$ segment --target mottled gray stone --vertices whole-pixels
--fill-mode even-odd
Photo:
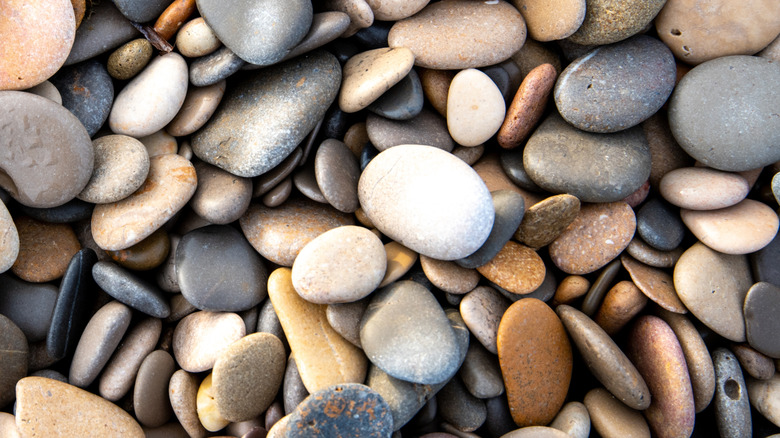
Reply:
[[[240,58],[227,47],[224,46],[210,54],[196,59],[190,64],[189,77],[190,81],[194,86],[203,87],[214,84],[230,76],[241,68],[246,62]]]
[[[716,379],[716,389],[714,398],[715,416],[720,438],[735,438],[752,436],[752,424],[749,399],[746,385],[740,364],[734,354],[724,348],[719,348],[712,353]]]
[[[91,61],[62,69],[50,79],[51,83],[57,87],[62,99],[62,105],[74,114],[82,123],[90,136],[94,136],[107,119],[113,103],[114,91],[112,80],[103,64],[96,61]]]

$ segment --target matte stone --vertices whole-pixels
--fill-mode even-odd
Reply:
[[[586,9],[586,0],[569,0],[552,4],[543,1],[533,0],[514,0],[513,4],[522,12],[528,27],[529,36],[537,41],[547,41],[558,40],[568,37],[580,27],[585,17]]]
[[[18,381],[26,376],[28,371],[28,354],[29,350],[28,343],[23,332],[6,316],[0,315],[0,347],[4,353],[0,356],[0,406],[5,406],[12,402],[16,396],[14,389]]]
[[[459,371],[460,378],[470,394],[480,399],[486,399],[499,396],[504,393],[504,387],[500,367],[496,356],[487,351],[480,343],[470,343],[466,357]],[[450,418],[448,422],[455,424]]]
[[[466,324],[477,340],[490,352],[497,354],[496,340],[499,324],[504,313],[511,303],[492,288],[485,286],[481,286],[476,288],[464,297],[460,304],[460,312]]]
[[[205,438],[208,434],[201,424],[197,415],[196,398],[199,385],[198,377],[181,369],[173,373],[169,381],[168,388],[170,403],[174,413],[182,426],[191,437],[196,438]]]
[[[371,142],[378,150],[382,151],[394,146],[405,144],[422,144],[436,147],[449,152],[453,151],[454,143],[447,129],[446,121],[433,111],[423,108],[418,115],[408,120],[393,120],[373,114],[369,114],[366,119],[366,131]]]
[[[360,169],[356,158],[343,142],[333,139],[326,139],[317,150],[314,161],[314,171],[317,185],[327,201],[338,210],[347,213],[353,213],[359,206],[357,188],[360,175]]]
[[[29,343],[45,340],[50,327],[52,315],[57,297],[57,288],[49,284],[33,284],[19,280],[8,274],[0,275],[0,313],[10,319],[24,334]]]
[[[200,161],[194,164],[198,181],[198,186],[189,204],[195,213],[213,224],[227,224],[235,221],[240,218],[247,209],[251,200],[252,188],[252,183],[250,179],[236,176],[214,166]]]
[[[729,348],[737,358],[743,370],[751,377],[761,380],[766,380],[774,376],[775,370],[775,365],[773,359],[752,348],[746,344],[732,344]]]
[[[126,335],[102,373],[99,383],[99,395],[112,402],[116,402],[126,395],[136,380],[136,375],[144,360],[154,349],[158,342],[162,328],[161,320],[151,317],[147,317],[137,323],[129,329]]]
[[[215,112],[224,95],[226,85],[226,81],[219,81],[208,86],[188,88],[188,92],[181,109],[165,129],[170,134],[178,137],[192,134],[203,126]],[[192,75],[193,70],[191,66],[190,74]]]
[[[777,402],[780,391],[780,373],[776,373],[770,380],[758,380],[748,377],[747,382],[747,387],[750,404],[760,413],[776,426],[780,428],[780,407]]]
[[[476,270],[463,267],[451,261],[444,261],[433,259],[423,255],[420,258],[420,263],[424,273],[434,286],[449,294],[466,294],[476,287],[480,279],[480,275]]]
[[[92,267],[97,261],[96,253],[92,249],[84,248],[77,253],[70,261],[61,281],[57,298],[52,314],[51,321],[46,339],[46,349],[48,354],[56,359],[61,359],[74,348],[89,320],[92,303],[94,299],[96,289],[92,275]]]
[[[658,268],[672,268],[683,253],[685,248],[679,247],[670,251],[661,251],[654,248],[647,244],[639,237],[635,236],[626,248],[626,252],[633,257],[644,264]]]
[[[562,194],[547,198],[532,205],[526,212],[519,226],[514,235],[515,239],[533,248],[540,248],[551,243],[561,235],[577,217],[580,211],[581,202],[575,197],[567,194]]]
[[[561,304],[571,304],[586,294],[590,287],[590,281],[584,277],[577,275],[568,275],[562,279],[555,292],[551,305],[554,307]]]
[[[649,181],[652,187],[659,187],[662,177],[667,173],[675,169],[692,165],[694,160],[678,145],[671,132],[666,111],[663,108],[655,114],[643,122],[641,125],[650,146],[651,160],[651,171]]]
[[[750,189],[750,185],[744,177],[736,173],[728,172],[702,167],[682,167],[667,172],[660,181],[659,190],[661,195],[668,201],[676,206],[691,210],[714,210],[732,206],[745,199]]]
[[[246,310],[259,304],[267,295],[266,283],[268,275],[262,260],[239,232],[230,226],[222,225],[212,225],[191,231],[183,236],[176,250],[176,270],[179,286],[184,297],[196,307],[202,310],[217,311],[237,311]]]
[[[144,184],[150,170],[150,157],[144,144],[134,138],[123,135],[107,135],[96,139],[92,143],[94,150],[94,170],[86,186],[78,195],[78,198],[86,202],[103,204],[117,202],[129,196]]]
[[[464,432],[472,432],[479,428],[485,421],[487,414],[486,408],[483,401],[469,393],[459,376],[455,376],[438,393],[437,401],[438,413],[444,421],[452,425],[458,430]]]
[[[168,395],[168,384],[176,368],[176,364],[172,356],[164,350],[156,350],[148,355],[141,364],[136,377],[133,394],[134,408],[134,414],[140,423],[148,427],[158,427],[164,425],[173,414]]]
[[[603,388],[595,388],[588,392],[584,399],[584,403],[587,408],[594,429],[604,438],[618,438],[622,437],[641,438],[651,438],[650,430],[641,413],[626,406],[618,400]]]
[[[140,35],[139,31],[120,13],[112,2],[101,2],[90,8],[90,13],[84,16],[83,26],[78,27],[70,54],[65,61],[65,65],[69,65],[86,60],[106,52]]]
[[[745,381],[737,358],[728,349],[720,348],[713,352],[713,359],[717,381],[715,396],[714,400],[716,421],[720,437],[727,438],[752,436],[752,424],[749,400]]]
[[[244,337],[246,327],[241,317],[234,313],[198,311],[183,318],[176,326],[173,336],[173,353],[177,363],[186,371],[194,373],[210,370],[223,351],[232,343]]]
[[[421,83],[419,77],[413,68],[405,77],[376,100],[368,106],[369,111],[389,119],[396,120],[408,120],[417,116],[423,109],[424,97]]]
[[[202,17],[197,17],[184,24],[176,34],[175,46],[183,56],[194,58],[207,55],[219,48],[222,44],[211,28]]]
[[[506,108],[503,96],[491,78],[481,71],[473,68],[463,70],[456,74],[450,84],[447,102],[447,124],[449,132],[455,142],[464,146],[477,146],[487,141],[497,133],[505,118]]]
[[[223,46],[210,54],[197,58],[190,64],[189,79],[192,84],[197,87],[205,87],[219,83],[234,74],[247,63],[227,47]]]
[[[574,43],[584,45],[600,45],[609,44],[623,40],[642,31],[660,11],[666,2],[665,0],[644,1],[640,0],[623,1],[607,0],[587,0],[585,17],[581,25],[575,33],[567,39]]]
[[[168,0],[112,0],[122,14],[130,20],[136,22],[142,23],[154,20],[160,15],[171,2]]]
[[[616,334],[635,316],[646,306],[648,299],[631,281],[621,281],[614,285],[606,294],[593,319],[601,328],[611,336]]]
[[[731,254],[745,254],[754,252],[769,244],[776,236],[780,222],[775,211],[764,203],[750,199],[745,199],[735,205],[718,210],[702,211],[682,209],[681,214],[682,220],[688,228],[701,242],[722,253]]]
[[[346,13],[339,11],[325,11],[313,14],[311,26],[307,34],[296,46],[291,49],[283,59],[287,60],[321,47],[343,35],[350,25],[350,18]]]
[[[107,119],[113,103],[114,91],[112,81],[104,65],[96,61],[91,61],[62,69],[51,79],[51,83],[57,87],[62,99],[62,105],[76,116],[82,123],[90,136],[94,136]]]
[[[109,75],[114,78],[120,80],[128,80],[135,76],[146,67],[151,59],[154,50],[152,45],[146,38],[139,38],[126,43],[114,51],[109,57],[107,64],[107,70]]]
[[[780,256],[780,237],[776,236],[765,247],[749,255],[753,277],[755,282],[768,282],[780,287],[780,267],[776,262]]]
[[[530,248],[509,240],[494,258],[484,265],[477,267],[477,271],[493,283],[513,294],[524,295],[535,291],[542,285],[547,270],[540,256]]]
[[[293,354],[290,355],[287,361],[287,365],[283,379],[282,397],[284,405],[284,413],[290,415],[295,409],[309,394],[302,380]]]
[[[18,256],[20,245],[18,232],[15,224],[13,218],[2,200],[0,200],[0,273],[7,271],[12,267]]]
[[[637,211],[637,233],[645,242],[657,249],[664,251],[670,251],[678,247],[682,241],[685,233],[685,228],[679,216],[679,211],[663,201],[656,199],[651,199],[643,204],[641,208]]]
[[[498,133],[497,138],[499,145],[506,149],[517,148],[526,140],[536,126],[543,115],[557,77],[557,72],[553,64],[545,63],[534,68],[524,77],[515,94],[507,111],[506,117]],[[573,0],[577,3],[582,0]]]
[[[574,401],[566,403],[550,425],[550,427],[560,430],[568,434],[570,438],[586,438],[590,436],[591,426],[591,422],[588,410],[585,405],[579,402]]]
[[[530,426],[526,427],[522,427],[506,434],[501,437],[503,438],[565,438],[570,436],[564,432],[554,428],[545,426]]]
[[[170,307],[162,292],[156,286],[113,263],[103,261],[99,261],[92,267],[92,273],[96,283],[107,293],[119,301],[133,308],[156,318],[167,318],[170,314]]]
[[[677,313],[687,313],[686,307],[677,295],[675,290],[672,276],[662,270],[647,266],[637,261],[627,254],[623,254],[620,258],[622,265],[628,272],[635,285],[649,298],[664,309]]]
[[[80,387],[87,387],[94,381],[118,346],[130,323],[132,312],[130,308],[117,301],[111,301],[96,312],[90,320],[80,338],[71,363],[68,381],[73,385]]]
[[[342,112],[353,113],[365,108],[374,102],[406,77],[413,66],[414,56],[410,49],[405,47],[395,48],[382,47],[382,48],[365,51],[350,58],[344,66],[342,84],[339,94],[338,105]]]
[[[522,221],[525,209],[525,202],[523,197],[515,192],[508,190],[499,190],[491,193],[495,215],[493,226],[490,234],[484,244],[475,252],[469,256],[457,261],[458,265],[468,268],[475,268],[487,264],[499,254],[502,249],[518,229]]]
[[[743,308],[745,319],[747,340],[751,347],[772,358],[780,358],[780,342],[776,335],[780,327],[777,317],[777,313],[780,309],[780,287],[764,282],[760,282],[753,285],[746,294]]]
[[[37,283],[55,280],[63,275],[71,259],[81,248],[74,232],[69,224],[53,224],[37,221],[25,216],[17,217],[15,221],[19,237],[19,251],[16,260],[11,268],[12,272],[23,280]]]

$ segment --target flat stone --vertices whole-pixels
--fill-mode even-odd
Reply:
[[[476,270],[463,267],[451,261],[444,261],[433,259],[423,255],[420,258],[420,263],[425,275],[435,287],[451,294],[464,294],[469,292],[476,287],[480,279],[480,275]]]
[[[691,382],[682,349],[672,329],[662,319],[647,315],[637,319],[629,335],[627,354],[641,374],[648,386],[652,397],[650,405],[643,413],[654,433],[659,436],[690,436],[693,430],[695,417],[695,406]]]
[[[198,418],[196,400],[199,384],[199,380],[195,375],[191,374],[184,370],[180,369],[171,376],[168,387],[170,403],[174,413],[182,426],[189,435],[194,438],[204,438],[209,435]]]
[[[163,350],[156,350],[146,356],[138,370],[134,386],[133,399],[134,414],[140,423],[147,427],[157,427],[165,425],[173,414],[168,395],[168,384],[171,377],[177,368],[175,361],[169,353]]]
[[[224,46],[209,54],[198,58],[190,64],[189,75],[189,79],[192,84],[197,87],[205,87],[217,84],[234,74],[247,63],[227,47]]]
[[[80,338],[72,360],[68,380],[71,384],[82,388],[90,385],[97,377],[116,349],[129,326],[133,311],[125,305],[117,301],[112,301],[102,307],[93,315]]]
[[[383,1],[371,0],[367,1],[372,10],[376,19],[386,21],[395,21],[412,16],[418,12],[429,3],[429,0],[414,0],[410,1],[400,0]]]
[[[53,312],[57,298],[57,288],[49,284],[34,284],[19,280],[8,274],[0,276],[0,298],[0,313],[10,319],[23,333],[29,343],[37,342],[45,340],[51,324]]]
[[[153,53],[153,46],[146,38],[139,38],[124,44],[114,51],[109,57],[107,64],[107,71],[110,76],[119,80],[127,80],[133,78],[145,68],[151,60]],[[177,46],[178,50],[182,48]]]
[[[192,134],[203,126],[209,120],[216,110],[224,95],[226,84],[224,80],[204,87],[192,87],[188,89],[187,94],[181,108],[165,129],[169,133],[174,136],[184,136]]]
[[[663,201],[656,199],[651,199],[642,205],[642,206],[637,212],[637,234],[641,237],[643,241],[655,248],[664,251],[671,251],[678,247],[682,241],[685,233],[685,228],[679,216],[678,210]]]
[[[747,378],[747,387],[750,404],[760,413],[776,426],[780,427],[780,407],[777,402],[778,396],[780,393],[780,373],[776,373],[770,380],[758,380],[751,378]]]
[[[139,141],[132,137],[121,135],[107,135],[93,140],[94,156],[94,169],[91,177],[85,188],[78,194],[78,198],[85,201],[98,204],[114,203],[126,198],[143,185],[149,173],[150,165],[150,159],[146,147]]]
[[[645,265],[632,258],[630,255],[624,254],[620,258],[622,265],[628,272],[635,285],[651,300],[663,308],[672,312],[679,313],[686,313],[687,309],[678,297],[674,287],[672,276],[662,270]]]
[[[177,33],[175,46],[183,56],[193,58],[207,55],[215,51],[221,46],[221,42],[209,25],[205,21],[202,17],[197,17],[185,23]]]
[[[480,343],[470,343],[468,349],[465,360],[459,371],[459,375],[462,380],[465,387],[471,395],[479,399],[486,399],[499,396],[504,393],[504,387],[500,367],[496,356],[487,351]],[[452,423],[453,421],[447,420]]]
[[[350,26],[350,18],[347,13],[339,11],[325,11],[323,12],[315,13],[312,18],[312,22],[308,32],[304,37],[296,46],[291,49],[283,59],[287,60],[321,47],[337,38],[345,33]]]
[[[760,282],[753,285],[748,291],[745,297],[744,310],[747,340],[751,347],[772,358],[780,358],[780,344],[775,336],[777,324],[776,311],[780,305],[780,287],[764,282]]]
[[[96,61],[92,61],[64,68],[51,78],[51,82],[59,91],[63,106],[74,114],[82,123],[90,136],[94,136],[107,119],[113,103],[114,95],[114,89],[111,78],[104,65]]]
[[[751,347],[747,344],[732,344],[729,348],[735,355],[745,373],[754,378],[761,380],[768,380],[774,375],[775,371],[774,361],[769,357],[759,352]]]
[[[16,390],[18,398],[16,408],[17,425],[21,436],[33,436],[37,435],[54,436],[61,434],[86,437],[111,436],[119,436],[135,438],[143,438],[145,435],[142,429],[132,416],[119,407],[98,396],[69,384],[42,377],[27,377],[19,381]]]
[[[686,152],[700,162],[712,168],[729,171],[741,171],[755,169],[780,160],[780,151],[774,147],[780,140],[780,118],[771,115],[780,112],[780,100],[776,99],[780,92],[780,71],[774,63],[764,58],[747,56],[728,56],[702,64],[686,74],[675,89],[669,102],[669,124],[675,139]]]
[[[115,203],[98,205],[92,213],[91,231],[96,243],[105,250],[119,250],[127,248],[141,241],[161,227],[181,209],[194,194],[197,184],[196,172],[189,160],[174,154],[150,157],[149,173],[143,185],[131,195]]]
[[[499,63],[507,59],[523,45],[526,37],[525,22],[519,12],[511,5],[503,1],[496,3],[476,3],[465,0],[454,0],[443,3],[432,3],[413,16],[396,22],[391,29],[388,39],[389,47],[408,47],[414,54],[416,65],[427,68],[438,69],[463,69],[481,67]]]
[[[394,241],[391,241],[384,245],[387,260],[387,264],[385,276],[378,287],[383,287],[391,283],[400,278],[410,270],[413,265],[417,262],[418,257],[417,253]]]
[[[178,154],[178,143],[177,139],[163,130],[160,130],[152,134],[137,139],[142,142],[147,149],[148,154],[150,158],[159,155],[174,154]]]
[[[122,15],[112,2],[102,2],[90,8],[90,13],[86,15],[82,24],[76,31],[75,39],[70,53],[65,61],[65,66],[77,63],[107,52],[131,40],[140,36],[140,32],[133,26],[129,20]]]
[[[453,151],[454,143],[448,131],[446,121],[433,111],[423,108],[419,114],[413,118],[401,121],[388,119],[374,114],[369,114],[366,119],[366,128],[369,140],[380,152],[394,146],[406,144],[417,144],[433,146],[449,152]]]
[[[366,376],[367,360],[362,351],[344,339],[328,325],[325,306],[306,301],[297,294],[293,286],[291,269],[279,268],[270,274],[268,285],[269,296],[296,360],[297,367],[306,390],[310,393],[338,384],[363,382]]]
[[[186,371],[194,373],[210,370],[225,349],[232,343],[244,337],[246,328],[242,318],[234,313],[199,311],[184,317],[176,326],[172,340],[173,353],[177,363]]]
[[[358,188],[361,207],[371,220],[382,233],[417,252],[441,260],[455,260],[469,255],[479,249],[488,237],[493,224],[494,216],[492,201],[487,188],[473,169],[452,155],[434,147],[415,145],[401,145],[389,149],[376,156],[362,173]]]
[[[154,285],[115,264],[110,262],[100,261],[93,266],[92,273],[97,284],[108,294],[119,301],[141,312],[157,318],[167,318],[170,314],[170,307],[162,292]]]
[[[464,146],[477,146],[488,140],[498,131],[504,121],[506,110],[504,98],[494,82],[484,73],[476,69],[465,69],[456,74],[450,85],[447,103],[447,124],[449,132],[455,142]]]
[[[51,77],[64,63],[73,45],[76,32],[75,17],[73,6],[69,0],[59,0],[45,5],[41,4],[31,5],[23,1],[14,0],[5,3],[0,11],[0,15],[7,17],[2,22],[4,41],[0,59],[0,90],[21,90],[37,85]]]
[[[303,438],[319,434],[330,435],[357,436],[372,438],[386,437],[392,434],[393,428],[393,418],[387,403],[376,391],[364,385],[355,383],[346,383],[328,387],[314,393],[305,399],[290,416],[286,428],[286,437],[293,438]],[[335,405],[336,411],[332,410]]]
[[[560,236],[577,217],[580,211],[580,201],[576,197],[566,194],[561,194],[550,197],[533,205],[526,211],[522,221],[514,235],[515,239],[533,248],[540,248],[551,243]]]
[[[735,355],[725,348],[719,348],[713,352],[713,358],[717,380],[717,387],[714,401],[717,427],[721,437],[743,437],[752,435],[751,409],[746,385],[740,365]]]
[[[593,428],[604,438],[630,437],[635,438],[651,438],[650,430],[645,420],[640,412],[630,408],[618,400],[606,390],[602,388],[596,388],[591,390],[585,395],[584,402],[589,414]]]
[[[252,193],[252,183],[250,179],[236,176],[219,168],[199,161],[194,164],[197,176],[198,186],[190,201],[190,205],[195,213],[209,222],[215,224],[228,224],[239,219],[249,207]]]
[[[570,304],[582,297],[585,296],[590,288],[590,281],[583,276],[575,275],[568,275],[562,279],[555,292],[551,306],[556,307],[561,304]]]
[[[321,191],[317,182],[314,165],[314,161],[308,161],[303,164],[300,169],[295,172],[292,177],[292,181],[298,191],[305,196],[310,199],[320,203],[327,204],[328,202]]]
[[[581,305],[581,309],[586,315],[591,316],[596,313],[600,304],[603,300],[610,287],[616,279],[621,270],[621,263],[619,259],[614,259],[605,266],[601,270],[585,296]]]
[[[128,393],[135,382],[138,371],[145,358],[153,351],[160,337],[162,326],[161,320],[153,317],[147,317],[130,328],[119,347],[105,367],[99,381],[99,395],[107,400],[114,402],[118,401]]]
[[[326,0],[323,4],[325,10],[334,11],[339,11],[347,14],[351,23],[342,34],[343,37],[348,37],[354,35],[358,30],[368,28],[373,24],[374,18],[373,10],[366,0]]]
[[[253,186],[253,197],[257,197],[265,194],[278,185],[283,181],[297,168],[300,163],[303,153],[300,148],[296,148],[292,153],[279,164],[271,170],[255,179]]]
[[[269,208],[255,204],[251,205],[240,221],[241,228],[248,241],[263,257],[276,264],[290,267],[300,251],[306,244],[321,234],[336,227],[353,224],[354,220],[349,216],[336,210],[332,207],[304,199],[293,199],[276,208]]]
[[[339,106],[343,112],[352,113],[367,107],[395,85],[401,81],[408,75],[414,64],[414,56],[411,50],[405,47],[399,48],[381,48],[360,53],[350,58],[348,62],[344,65],[342,85],[339,94]]]
[[[357,188],[360,175],[360,169],[356,158],[343,142],[333,139],[326,139],[317,150],[314,161],[314,167],[316,182],[325,199],[338,210],[347,213],[353,213],[359,206]]]
[[[247,177],[260,175],[272,169],[288,156],[324,116],[327,109],[336,97],[341,79],[341,69],[335,57],[325,52],[316,51],[264,70],[262,74],[248,77],[225,95],[220,106],[207,124],[192,137],[192,150],[200,159],[237,175]]]
[[[269,1],[238,5],[228,8],[218,1],[208,0],[197,0],[198,11],[219,39],[223,43],[244,60],[253,64],[270,65],[280,61],[306,34],[311,24],[313,12],[311,3],[303,0],[280,3]]]
[[[0,168],[6,176],[0,182],[0,186],[21,204],[36,208],[56,207],[73,199],[87,184],[93,169],[93,149],[87,132],[77,117],[61,106],[45,98],[28,93],[5,91],[0,93],[0,106],[5,109],[2,116],[2,137],[0,159]]]
[[[445,421],[450,424],[459,431],[468,432],[473,432],[485,423],[487,415],[486,407],[483,401],[469,393],[467,389],[459,376],[455,376],[437,393],[437,413]]]
[[[362,320],[360,335],[362,347],[371,362],[392,376],[402,380],[423,384],[434,384],[443,382],[458,369],[458,349],[455,335],[443,311],[431,293],[418,283],[407,281],[400,281],[387,286],[374,294]]]
[[[612,202],[621,200],[633,193],[646,182],[650,172],[651,157],[646,139],[640,128],[633,128],[620,132],[608,134],[591,133],[579,130],[567,123],[555,113],[546,119],[529,138],[523,153],[523,161],[525,169],[533,181],[544,189],[553,193],[569,193],[584,202]]]
[[[408,120],[417,116],[423,108],[424,98],[422,86],[418,75],[413,68],[408,74],[392,87],[386,91],[383,95],[368,106],[368,110],[383,117],[395,120]]]
[[[163,264],[171,248],[169,236],[164,229],[159,229],[151,235],[140,242],[124,250],[112,251],[106,251],[114,261],[121,266],[132,270],[143,271],[153,269]]]
[[[530,135],[545,112],[547,102],[555,84],[558,74],[553,64],[544,63],[531,70],[525,77],[517,90],[507,111],[506,117],[498,132],[497,139],[500,146],[506,149],[512,149],[521,145]],[[532,1],[525,1],[526,5]],[[544,7],[540,2],[539,6]]]
[[[497,343],[499,361],[504,379],[511,414],[514,421],[519,427],[547,424],[553,419],[563,405],[569,386],[572,370],[572,350],[564,327],[553,310],[540,300],[528,298],[519,300],[510,306],[502,318],[499,326]]]
[[[665,174],[660,182],[659,190],[664,199],[676,206],[691,210],[713,210],[732,206],[745,199],[750,189],[746,180],[740,174],[699,167],[686,167],[672,170]]]
[[[599,204],[589,204],[582,207],[576,219],[549,247],[550,255],[555,265],[566,273],[579,275],[592,272],[604,266],[620,254],[628,245],[634,234],[636,221],[634,213],[628,204],[621,202]]]
[[[17,396],[14,389],[18,381],[26,376],[28,372],[28,357],[29,349],[27,340],[21,329],[17,326],[6,316],[0,315],[0,333],[3,335],[0,338],[0,345],[4,353],[0,359],[0,390],[0,405],[6,406],[13,401]]]
[[[684,251],[684,248],[680,247],[670,251],[660,251],[647,244],[639,237],[635,236],[626,249],[627,253],[639,261],[649,266],[660,268],[672,268]]]
[[[477,267],[477,271],[490,281],[512,293],[521,295],[531,293],[540,287],[545,277],[546,269],[542,260],[536,252],[530,248],[509,240],[497,255],[485,265]]]
[[[768,245],[776,236],[780,222],[777,215],[772,208],[761,202],[750,199],[745,199],[737,204],[723,209],[708,211],[701,211],[682,209],[681,214],[682,220],[688,228],[701,242],[722,253],[729,254],[745,254],[754,252]]]
[[[348,341],[357,347],[362,348],[360,341],[360,324],[364,313],[368,305],[368,298],[349,303],[331,304],[327,306],[326,315],[328,322],[332,328]]]
[[[246,421],[261,415],[273,401],[281,385],[286,363],[286,355],[282,343],[276,336],[266,333],[256,333],[247,336],[229,346],[222,354],[215,364],[213,374],[213,386],[216,404],[221,416],[231,421]]]
[[[648,299],[634,283],[630,281],[621,281],[616,284],[605,294],[602,302],[597,312],[593,318],[596,323],[607,333],[612,337],[616,334],[634,317],[646,306]]]
[[[11,269],[13,273],[23,280],[37,283],[55,280],[63,275],[71,259],[81,248],[72,227],[68,224],[54,224],[37,221],[25,216],[21,216],[15,220],[19,238],[19,248],[18,255]]]
[[[582,45],[602,45],[618,42],[643,31],[652,21],[662,8],[666,2],[665,0],[656,0],[648,1],[634,0],[626,2],[616,2],[612,0],[587,0],[585,16],[581,26],[567,39],[571,42]]]
[[[61,359],[75,348],[78,341],[91,316],[92,307],[96,297],[96,289],[92,275],[92,267],[98,259],[94,250],[85,247],[73,256],[61,280],[59,291],[52,315],[48,333],[46,337],[46,348],[47,354],[56,359]]]

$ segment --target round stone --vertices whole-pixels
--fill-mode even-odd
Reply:
[[[434,286],[450,294],[464,294],[469,292],[476,287],[480,279],[480,275],[476,270],[463,267],[454,262],[437,260],[424,256],[420,256],[420,264],[426,277],[432,282]]]
[[[145,146],[139,141],[134,138],[123,135],[108,135],[93,140],[94,156],[94,169],[91,177],[86,186],[77,197],[82,200],[97,204],[117,202],[127,197],[138,189],[145,181],[150,169],[150,160]]]
[[[746,295],[743,309],[745,318],[747,340],[751,347],[772,358],[780,358],[780,343],[775,335],[779,325],[775,314],[780,306],[780,288],[770,283],[760,282],[753,285],[748,291]]]
[[[586,0],[586,12],[582,25],[567,39],[575,44],[586,45],[603,45],[618,42],[643,31],[652,21],[665,4],[667,0],[652,0],[648,1],[640,0],[623,1],[619,0]]]
[[[21,216],[15,220],[15,225],[18,232],[19,246],[18,255],[10,270],[22,280],[38,283],[54,280],[59,278],[64,274],[71,259],[81,248],[74,232],[69,224],[54,224],[35,220],[25,216]]]
[[[338,210],[347,213],[353,213],[359,206],[357,187],[360,174],[360,169],[356,158],[343,142],[333,139],[326,139],[319,147],[315,156],[314,165],[315,176],[318,187],[327,201]]]
[[[581,26],[586,14],[586,0],[569,0],[553,3],[536,0],[514,0],[513,3],[522,14],[528,27],[528,35],[535,40],[543,42],[563,39],[571,35]]]
[[[715,250],[727,254],[742,254],[753,253],[768,245],[776,236],[780,222],[777,215],[772,208],[761,202],[750,199],[745,199],[737,204],[723,209],[707,211],[701,211],[682,209],[681,214],[682,220],[691,232],[703,243]]]
[[[464,146],[477,146],[491,138],[499,129],[504,121],[506,110],[503,96],[493,81],[484,73],[476,69],[466,69],[456,74],[450,85],[447,103],[447,124],[449,132],[455,142]]]
[[[237,220],[242,216],[249,206],[252,193],[252,183],[250,179],[236,176],[214,166],[199,161],[194,164],[197,177],[198,186],[190,202],[190,206],[195,213],[209,222],[215,224],[228,224]]]
[[[616,334],[634,317],[645,307],[648,301],[647,297],[630,281],[621,281],[616,284],[606,293],[600,306],[594,317],[594,321],[607,333],[612,337]]]
[[[209,26],[201,16],[185,23],[178,32],[176,36],[176,47],[183,56],[190,57],[199,57],[207,55],[218,49],[222,45],[220,41]]]
[[[707,166],[726,171],[742,171],[755,169],[780,160],[780,150],[776,146],[780,141],[780,118],[772,114],[780,114],[780,66],[765,58],[746,56],[726,56],[699,65],[686,74],[676,87],[669,102],[669,124],[675,138],[681,147],[691,156]]]
[[[216,361],[230,344],[244,337],[246,329],[244,322],[241,317],[234,313],[199,311],[186,316],[177,324],[173,334],[172,347],[176,361],[184,370],[194,373],[210,370]]]
[[[533,249],[509,240],[494,258],[486,264],[476,268],[479,273],[498,286],[514,294],[527,294],[533,292],[541,286],[545,278],[546,268],[541,258]]]
[[[663,201],[656,199],[651,199],[645,203],[638,211],[636,215],[637,219],[637,234],[641,237],[643,241],[649,244],[655,248],[664,251],[671,251],[678,247],[682,241],[685,233],[685,228],[679,216],[679,211]]]
[[[433,147],[417,145],[400,145],[382,152],[371,161],[361,175],[358,190],[361,205],[364,211],[381,232],[418,253],[442,260],[456,260],[472,254],[486,241],[493,225],[494,215],[492,199],[485,184],[472,168],[449,153]]]
[[[68,380],[73,385],[81,387],[87,387],[95,380],[116,349],[129,326],[132,315],[132,310],[121,302],[111,301],[96,312],[90,320],[80,338],[72,360]]]
[[[109,57],[107,64],[107,70],[110,76],[119,80],[127,80],[133,78],[145,68],[151,60],[154,50],[152,45],[145,37],[130,41],[114,51]],[[181,52],[181,47],[177,47]]]
[[[147,427],[158,427],[167,423],[173,413],[168,395],[168,384],[172,375],[176,370],[176,363],[169,353],[163,350],[157,350],[147,355],[141,364],[136,377],[133,394],[134,413],[139,422]]]
[[[226,88],[226,82],[223,80],[210,85],[202,87],[190,87],[180,110],[165,129],[170,134],[177,137],[189,135],[201,128],[213,115],[222,99]]]

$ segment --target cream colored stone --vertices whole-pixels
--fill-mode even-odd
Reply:
[[[506,106],[503,96],[494,82],[484,73],[475,69],[469,69],[459,72],[453,79],[449,89],[447,104],[447,124],[450,135],[459,144],[465,146],[477,146],[488,140],[497,132],[503,123],[506,112]]]
[[[202,17],[198,17],[186,23],[179,31],[176,38],[176,47],[183,56],[190,57],[199,57],[207,55],[218,49],[221,45],[221,43],[215,34]]]
[[[4,272],[11,268],[17,258],[20,247],[20,242],[18,232],[12,217],[9,212],[4,203],[0,199],[0,273]]]
[[[727,254],[747,254],[757,251],[770,243],[776,236],[780,222],[777,215],[772,208],[761,202],[749,199],[745,199],[739,203],[730,207],[711,211],[681,210],[681,218],[685,224],[700,241],[715,250]]]
[[[661,195],[669,202],[680,207],[693,210],[711,210],[729,207],[743,200],[747,195],[750,188],[747,181],[739,174],[701,167],[688,167],[673,170],[665,174],[661,180],[659,188]]]
[[[397,21],[411,16],[418,12],[428,4],[431,0],[366,0],[373,12],[375,19],[385,21]]]
[[[750,404],[764,416],[777,426],[780,427],[780,373],[776,373],[770,380],[758,380],[751,377],[746,378],[747,388]]]
[[[650,430],[641,413],[628,407],[619,401],[606,390],[602,388],[597,388],[592,390],[585,396],[584,403],[588,410],[593,428],[604,438],[650,438]]]
[[[94,156],[94,167],[92,175],[86,186],[77,197],[82,200],[93,203],[111,203],[120,201],[136,191],[145,181],[149,172],[150,162],[147,150],[141,142],[131,137],[122,135],[109,135],[93,140]]]
[[[197,404],[197,413],[201,423],[205,429],[211,432],[215,432],[220,430],[227,426],[230,422],[222,417],[219,412],[212,383],[212,374],[210,373],[203,381],[198,389],[196,402]]]
[[[243,337],[246,332],[246,326],[242,318],[235,313],[199,311],[186,316],[179,322],[174,330],[172,344],[174,356],[178,364],[186,371],[195,373],[210,370],[223,351],[232,343]]]
[[[375,49],[360,53],[350,58],[345,65],[343,71],[343,79],[338,99],[339,105],[343,112],[351,113],[364,109],[406,76],[414,65],[414,56],[411,50],[402,47],[396,49],[386,48]]]
[[[160,130],[156,132],[138,139],[138,140],[142,142],[147,149],[149,157],[153,157],[159,155],[172,154],[176,154],[178,150],[178,142],[175,137],[164,130]]]

